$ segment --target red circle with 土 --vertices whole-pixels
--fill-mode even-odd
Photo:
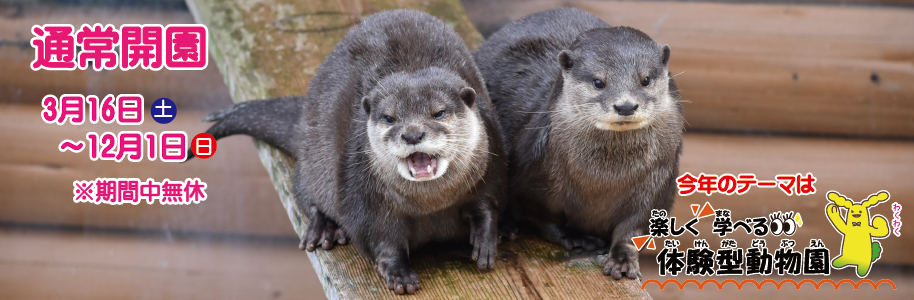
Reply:
[[[217,149],[217,143],[215,138],[211,134],[205,133],[198,133],[192,140],[191,145],[191,149],[196,157],[203,159],[207,159],[214,155]]]

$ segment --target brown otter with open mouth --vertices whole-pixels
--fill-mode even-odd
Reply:
[[[320,67],[312,80],[306,97],[289,97],[240,103],[207,119],[218,122],[207,131],[217,138],[238,133],[251,135],[279,148],[297,160],[293,184],[298,208],[310,221],[300,247],[312,251],[320,244],[325,250],[350,239],[363,255],[372,260],[389,288],[399,294],[413,293],[420,288],[419,280],[409,263],[409,251],[431,241],[468,240],[473,246],[471,256],[483,272],[494,268],[497,246],[497,226],[506,173],[500,126],[480,74],[462,39],[441,21],[425,13],[407,10],[394,10],[374,14],[349,31]]]

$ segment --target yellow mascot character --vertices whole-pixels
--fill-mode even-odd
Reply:
[[[843,235],[841,254],[832,260],[832,264],[837,270],[850,265],[854,265],[860,278],[866,277],[872,264],[879,258],[882,250],[881,245],[878,241],[873,241],[873,238],[885,238],[890,233],[890,228],[885,218],[878,214],[870,221],[868,209],[876,205],[880,202],[888,200],[891,195],[885,190],[869,196],[866,200],[858,204],[834,191],[829,191],[826,197],[835,204],[827,204],[826,213],[835,229]],[[847,209],[846,218],[842,218],[839,207]]]

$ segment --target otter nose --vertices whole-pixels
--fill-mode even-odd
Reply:
[[[613,105],[614,110],[620,115],[626,116],[633,115],[636,110],[637,110],[638,106],[637,104],[624,104],[620,105]]]
[[[418,133],[414,132],[409,132],[401,135],[401,137],[406,143],[410,145],[414,145],[420,143],[425,135],[425,132]]]

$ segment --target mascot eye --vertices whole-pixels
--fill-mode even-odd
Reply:
[[[394,118],[388,115],[382,115],[382,118],[386,124],[390,125],[394,124],[395,120]]]
[[[789,236],[794,234],[797,230],[797,226],[794,219],[785,219],[783,223],[784,230],[783,231],[784,234]]]
[[[437,120],[440,120],[445,116],[446,112],[445,110],[441,110],[439,111],[433,115],[433,118]]]
[[[641,81],[641,85],[644,87],[648,87],[651,83],[651,78],[649,76],[645,76],[643,80]]]
[[[783,223],[781,219],[775,219],[771,221],[770,229],[771,233],[776,236],[781,234],[783,230],[782,225]]]
[[[598,90],[603,90],[601,89],[605,88],[605,84],[602,80],[598,79],[594,79],[593,83],[594,87]]]

